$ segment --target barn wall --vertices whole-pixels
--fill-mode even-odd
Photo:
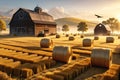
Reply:
[[[35,27],[35,34],[34,32],[35,36],[38,36],[39,33],[44,30],[44,25],[40,25],[36,24]]]
[[[49,32],[50,34],[54,34],[57,33],[56,25],[51,25],[49,28]]]
[[[45,32],[45,34],[55,34],[56,32],[56,25],[52,25],[42,24],[35,24],[35,36],[39,36],[38,35],[42,30],[44,33],[45,30],[49,30],[49,32],[47,33]]]
[[[28,13],[21,9],[19,9],[13,16],[11,21],[10,24],[10,35],[23,35],[21,36],[28,35],[34,35],[34,28],[33,24],[34,26],[33,22],[32,22],[30,17]]]

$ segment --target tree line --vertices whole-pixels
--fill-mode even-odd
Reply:
[[[116,29],[116,31],[120,31],[120,29],[119,24],[120,24],[118,20],[115,18],[110,18],[104,21],[102,21],[102,24],[107,25],[110,27],[112,34]],[[78,23],[77,27],[77,31],[81,31],[82,33],[83,35],[85,31],[86,32],[88,29],[88,24],[87,26],[86,22],[82,22]],[[69,26],[70,25],[67,24],[63,25],[62,30],[64,32],[70,31],[69,30]]]

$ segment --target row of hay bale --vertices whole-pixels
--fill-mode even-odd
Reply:
[[[42,48],[49,48],[53,47],[53,40],[48,38],[43,38],[40,42],[41,49]],[[83,45],[83,47],[89,47],[93,45],[95,39],[96,40],[100,39],[98,38],[100,37],[94,37],[94,41],[93,39],[91,39],[87,38],[83,39],[82,43]],[[106,43],[114,43],[114,38],[112,37],[106,37]],[[69,39],[69,41],[72,41],[76,39],[72,36],[70,36]]]
[[[85,59],[72,62],[73,63],[66,64],[59,67],[46,70],[36,75],[35,75],[31,78],[30,79],[30,80],[34,79],[32,78],[37,79],[38,76],[41,76],[49,78],[53,80],[74,80],[74,78],[75,78],[79,75],[83,73],[85,71],[91,67],[91,65],[90,58],[85,58]]]
[[[25,63],[13,69],[12,76],[21,78],[25,79],[23,78],[27,78],[33,75],[33,74],[37,74],[44,70],[48,69],[56,65],[56,61],[55,61],[51,59],[52,60],[45,60],[40,62],[34,63]]]
[[[56,61],[51,59],[47,60],[44,60],[40,62],[34,63],[27,63],[21,64],[20,61],[15,61],[14,63],[13,59],[8,59],[0,57],[0,71],[6,72],[7,74],[13,77],[23,78],[27,78],[33,75],[34,74],[40,73],[42,71],[50,68],[55,66],[56,65]]]
[[[8,59],[0,57],[0,71],[6,72],[8,75],[12,75],[13,68],[14,69],[22,64],[21,63],[20,61],[15,61],[15,63],[12,59]]]
[[[109,70],[106,71],[103,75],[103,76],[102,80],[120,80],[120,65],[114,64],[113,63]]]
[[[84,80],[120,80],[119,74],[120,72],[120,66],[116,64],[112,64],[111,68],[104,73],[100,74],[97,74],[90,77]]]
[[[73,35],[66,34],[65,37],[73,36],[77,36],[77,34],[71,34]],[[57,35],[54,37],[59,38],[62,36],[60,34],[55,34]],[[82,35],[79,37],[84,38],[84,36]]]
[[[110,49],[104,48],[93,48],[92,51],[91,57],[91,61],[93,66],[98,66],[105,67],[109,68],[111,66],[112,62],[112,51]],[[53,59],[59,61],[67,63],[70,63],[72,55],[72,51],[71,47],[67,46],[55,46],[53,49],[53,54],[52,55]],[[86,46],[92,46],[90,45],[94,42],[90,39],[84,39],[83,41],[83,45]]]
[[[14,52],[18,52],[27,53],[30,55],[31,54],[36,54],[42,56],[51,56],[51,53],[50,52],[46,52],[41,50],[42,51],[35,51],[22,48],[18,47],[17,47],[6,45],[8,43],[2,44],[0,42],[0,49],[3,48],[5,50],[7,50],[14,53]]]
[[[43,58],[43,56],[39,56],[36,54],[32,54],[30,55],[27,53],[14,52],[10,52],[9,50],[0,49],[0,56],[5,57],[11,58],[15,60],[16,61],[21,61],[21,63],[33,63],[38,62],[42,60],[45,60],[44,56]],[[47,58],[46,59],[49,59],[52,57],[47,57],[46,55]],[[24,57],[23,58],[23,56],[24,56]]]
[[[12,78],[10,78],[5,72],[1,72],[0,70],[0,80],[12,80]]]

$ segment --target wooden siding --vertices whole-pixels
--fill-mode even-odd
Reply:
[[[53,34],[51,33],[55,34],[56,32],[56,25],[46,25],[40,24],[36,24],[35,27],[35,36],[39,36],[38,35],[41,31],[45,33],[46,34]],[[47,31],[48,30],[48,32],[44,32]]]

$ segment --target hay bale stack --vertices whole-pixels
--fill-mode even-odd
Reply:
[[[33,73],[32,69],[24,68],[22,68],[21,71],[21,77],[23,78],[27,78],[33,75]]]
[[[112,37],[106,37],[106,43],[114,43],[114,38]]]
[[[41,48],[49,48],[53,46],[53,41],[52,40],[47,38],[43,38],[42,40],[41,38],[40,44]]]
[[[106,48],[107,49],[103,48],[95,48],[92,50],[91,59],[91,63],[93,66],[97,66],[109,68],[111,66],[112,62],[112,51],[111,50]]]
[[[99,40],[99,38],[100,37],[96,36],[95,35],[94,40]]]
[[[20,61],[15,61],[17,62],[9,63],[9,64],[5,66],[4,71],[5,72],[10,75],[13,73],[13,69],[14,69],[22,64],[21,63]]]
[[[59,61],[63,62],[68,63],[71,61],[72,57],[72,51],[71,47],[67,46],[55,46],[53,50],[53,54],[52,55],[53,59]]]
[[[41,62],[44,63],[47,69],[55,66],[56,65],[56,61],[51,59],[52,60],[45,60]]]
[[[22,64],[21,67],[24,68],[32,69],[33,73],[36,74],[42,71],[42,69],[41,65],[37,64],[25,63],[26,64]]]
[[[21,77],[21,72],[20,68],[14,68],[12,74],[13,76],[17,77]]]
[[[0,71],[0,80],[13,80],[5,73]]]
[[[72,36],[70,36],[69,39],[69,41],[72,41],[76,39]]]
[[[91,39],[83,39],[83,47],[89,47],[93,45],[93,40]]]
[[[112,65],[109,70],[108,70],[103,74],[104,76],[103,75],[103,80],[119,80],[119,74],[120,66],[116,64],[112,64]]]
[[[117,72],[118,71],[111,70],[111,69],[107,71],[103,74],[103,80],[119,80],[119,76]]]
[[[61,36],[58,34],[56,34],[56,38],[60,38]]]

